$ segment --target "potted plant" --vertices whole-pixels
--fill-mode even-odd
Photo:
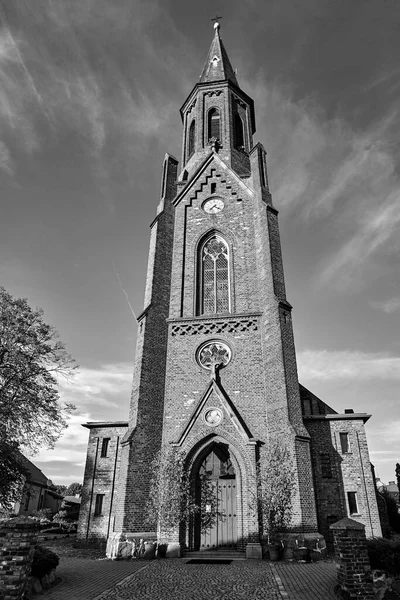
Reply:
[[[257,511],[259,516],[261,545],[268,548],[270,560],[277,560],[281,557],[284,546],[279,534],[287,528],[291,521],[294,489],[295,483],[295,475],[293,465],[293,459],[288,449],[282,440],[278,439],[271,444],[267,455],[263,460],[258,462],[256,472],[256,490],[251,501],[251,507]]]
[[[304,538],[300,538],[295,540],[295,546],[293,549],[293,559],[299,562],[302,561],[306,562],[307,561],[308,549],[305,545],[304,542]]]

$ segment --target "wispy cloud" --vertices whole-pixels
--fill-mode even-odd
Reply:
[[[84,412],[92,415],[92,419],[101,419],[105,409],[108,413],[112,407],[117,413],[127,409],[129,403],[130,391],[132,380],[132,365],[126,364],[115,364],[111,365],[103,365],[97,368],[80,367],[79,371],[71,381],[67,382],[63,380],[60,381],[60,396],[62,401],[72,403],[77,407],[77,414]]]
[[[89,421],[109,420],[112,413],[111,420],[123,420],[127,419],[132,377],[132,365],[124,364],[102,365],[98,368],[80,368],[79,372],[70,383],[60,380],[60,395],[62,401],[75,403],[77,409],[68,419],[68,426],[52,450],[44,448],[37,454],[31,458],[51,480],[61,483],[75,481],[82,481],[87,449],[88,430],[81,425]]]
[[[396,297],[391,298],[385,301],[381,301],[371,302],[370,305],[374,308],[382,311],[388,314],[391,314],[399,310],[400,310],[400,298]]]
[[[400,380],[400,357],[394,357],[378,353],[371,353],[344,351],[324,351],[307,351],[298,353],[298,366],[300,379],[311,381],[327,381],[352,380],[358,382],[376,380]]]
[[[396,168],[397,160],[393,134],[400,126],[400,109],[394,105],[362,131],[356,130],[341,118],[329,118],[311,97],[294,101],[290,89],[277,84],[267,86],[262,78],[256,86],[256,99],[261,126],[260,137],[266,139],[271,173],[271,189],[276,206],[285,208],[285,214],[302,222],[303,229],[314,233],[316,225],[326,235],[326,246],[320,254],[315,281],[319,284],[340,285],[344,288],[359,286],[377,264],[398,249],[400,221],[400,177]]]
[[[131,2],[116,0],[111,4],[105,0],[98,0],[94,15],[92,1],[86,0],[76,3],[67,3],[63,0],[44,0],[41,5],[41,19],[37,20],[25,3],[23,12],[17,4],[1,9],[2,23],[0,30],[0,139],[3,145],[0,157],[0,167],[11,176],[17,153],[42,149],[45,140],[73,132],[86,146],[90,155],[105,166],[128,160],[138,144],[135,135],[147,138],[167,132],[172,110],[176,110],[176,104],[165,91],[183,86],[182,73],[173,68],[173,58],[165,44],[162,52],[157,52],[157,45],[148,37],[147,30],[155,21],[171,29],[169,38],[184,49],[186,40],[164,13],[164,8],[156,2],[148,4],[138,0]],[[131,53],[129,62],[122,54],[128,47]],[[109,51],[108,44],[113,44],[113,52]]]

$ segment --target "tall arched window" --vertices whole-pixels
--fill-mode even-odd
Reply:
[[[195,120],[193,119],[190,126],[189,130],[188,139],[188,159],[193,155],[195,148]]]
[[[213,314],[230,312],[229,250],[226,242],[218,235],[213,235],[207,239],[199,248],[199,261],[200,281],[199,290],[200,294],[198,306],[200,314]]]
[[[208,114],[208,141],[212,138],[217,138],[215,139],[221,140],[220,127],[220,111],[216,108],[212,108]]]
[[[234,144],[235,148],[243,148],[244,146],[244,141],[243,122],[239,114],[237,112],[234,117]]]

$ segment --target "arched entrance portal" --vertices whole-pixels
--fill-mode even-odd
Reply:
[[[236,549],[237,539],[237,496],[236,475],[227,445],[215,443],[209,449],[207,454],[199,459],[195,474],[195,485],[196,503],[202,508],[195,519],[193,540],[194,544],[194,549],[203,551],[221,548]]]

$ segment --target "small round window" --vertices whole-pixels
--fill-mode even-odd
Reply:
[[[210,341],[201,345],[196,352],[196,360],[201,367],[210,371],[214,365],[218,365],[219,368],[225,367],[230,361],[232,357],[232,352],[230,348],[226,343],[218,341]]]

